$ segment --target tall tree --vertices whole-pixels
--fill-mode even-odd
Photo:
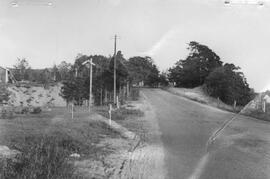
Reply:
[[[174,67],[169,69],[170,75],[169,73],[169,78],[172,82],[176,82],[177,87],[178,86],[187,87],[195,87],[203,84],[205,79],[209,74],[212,71],[216,68],[222,66],[222,62],[217,54],[208,47],[197,42],[193,41],[189,43],[188,51],[189,49],[191,51],[185,60],[180,60],[176,63]]]
[[[67,61],[63,61],[57,66],[60,76],[61,80],[65,80],[70,78],[71,76],[71,72],[72,64],[65,62]]]

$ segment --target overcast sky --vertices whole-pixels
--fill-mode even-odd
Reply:
[[[29,61],[32,68],[39,68],[50,67],[54,64],[64,60],[72,63],[78,53],[111,55],[113,51],[113,37],[115,33],[119,35],[118,47],[123,53],[126,58],[139,55],[149,55],[155,60],[160,70],[164,70],[173,65],[177,60],[186,58],[187,53],[187,42],[192,41],[197,41],[210,47],[221,57],[222,61],[233,63],[241,67],[246,76],[250,86],[260,91],[268,87],[270,90],[270,59],[268,53],[270,49],[270,4],[268,0],[264,7],[245,5],[225,6],[222,0],[50,0],[17,0],[19,7],[11,7],[11,0],[0,0],[0,66],[11,67],[15,62],[17,57],[24,57]],[[52,2],[52,6],[48,6],[48,2]]]

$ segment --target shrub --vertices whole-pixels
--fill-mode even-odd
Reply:
[[[31,114],[38,114],[42,112],[41,108],[39,107],[34,107],[31,112]]]
[[[121,108],[117,110],[112,112],[112,119],[115,120],[124,120],[128,117],[133,116],[141,117],[145,114],[143,112],[137,109],[131,109]]]
[[[1,109],[0,107],[0,117],[3,119],[12,119],[14,117],[14,113],[13,110],[6,108],[2,107]]]
[[[236,67],[232,64],[225,64],[224,66],[217,68],[212,72],[209,75],[206,79],[204,88],[209,95],[217,98],[218,97],[224,102],[231,105],[232,104],[236,101],[238,105],[244,105],[248,103],[254,96],[254,92],[250,89],[248,84],[243,74],[244,73],[237,71],[241,68],[237,67]]]
[[[28,114],[29,112],[29,108],[27,107],[23,107],[21,111],[21,114]]]
[[[139,88],[131,88],[130,93],[131,100],[135,101],[138,100],[140,95],[139,94]]]

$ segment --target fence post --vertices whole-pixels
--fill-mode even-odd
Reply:
[[[262,103],[262,107],[264,114],[266,111],[266,103],[263,99]]]
[[[72,109],[72,120],[74,117],[74,103],[73,102],[71,107]]]
[[[236,104],[237,104],[236,100],[234,100],[234,111],[236,111]]]
[[[129,97],[129,92],[130,94],[129,87],[129,82],[127,82],[127,97]]]
[[[116,100],[117,109],[119,109],[119,96],[117,96],[117,102]]]
[[[220,106],[220,98],[218,96],[217,100],[218,98],[218,109]]]
[[[111,114],[112,110],[112,106],[113,105],[109,104],[109,123],[111,127],[111,121],[112,115]]]
[[[102,107],[103,101],[103,97],[102,94],[103,96],[102,92],[103,92],[101,87],[100,96],[100,104]]]

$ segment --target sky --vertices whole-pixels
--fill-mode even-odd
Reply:
[[[223,0],[95,0],[0,0],[0,66],[12,67],[16,62],[17,58],[27,58],[32,68],[39,68],[50,67],[63,61],[73,62],[78,53],[89,55],[100,54],[107,56],[113,54],[113,37],[116,33],[120,37],[117,41],[117,49],[122,51],[125,58],[136,56],[151,56],[161,71],[165,70],[174,65],[177,60],[183,59],[188,55],[187,44],[191,41],[196,41],[209,47],[220,56],[222,61],[240,66],[245,75],[250,86],[258,92],[270,88],[270,59],[268,55],[270,36],[270,0],[264,0],[265,4],[261,7],[254,5],[225,5]],[[18,6],[12,6],[12,2],[17,2]],[[241,1],[254,1],[252,0],[237,0]]]

